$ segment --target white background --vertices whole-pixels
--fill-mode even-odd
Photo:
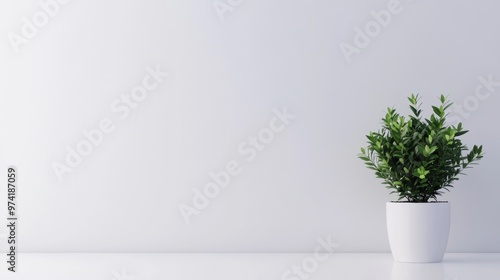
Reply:
[[[348,63],[339,46],[343,42],[353,44],[356,26],[362,28],[373,19],[369,12],[387,9],[388,1],[284,1],[244,0],[220,19],[211,0],[73,1],[60,7],[59,12],[16,52],[7,37],[10,32],[21,34],[24,16],[30,19],[41,8],[37,1],[0,1],[0,161],[2,183],[9,164],[19,167],[19,251],[24,252],[302,252],[314,250],[317,237],[329,235],[340,244],[338,252],[388,252],[389,248],[385,226],[385,202],[394,199],[357,157],[360,146],[365,145],[365,134],[379,128],[379,121],[388,105],[408,114],[406,96],[420,92],[427,113],[439,94],[449,95],[456,104],[466,104],[469,109],[461,119],[470,133],[463,138],[467,145],[483,144],[486,156],[479,166],[470,170],[443,199],[452,202],[452,225],[447,252],[500,252],[500,189],[498,185],[498,131],[500,86],[482,101],[473,96],[480,76],[500,81],[499,3],[495,1],[400,1],[401,11]],[[187,225],[178,210],[181,203],[192,204],[193,188],[201,189],[211,179],[208,173],[222,170],[230,159],[241,163],[242,172]],[[66,145],[74,148],[83,138],[82,130],[94,129],[103,118],[110,118],[117,127],[60,183],[51,167],[54,162],[64,163]],[[147,67],[157,65],[171,75],[122,121],[110,110],[110,103],[142,82]],[[297,117],[250,163],[237,150],[239,144],[269,125],[274,110],[285,108]],[[2,188],[0,205],[4,216],[6,190]],[[5,229],[0,227],[0,247],[5,248]]]

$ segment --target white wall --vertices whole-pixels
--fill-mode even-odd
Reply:
[[[497,124],[500,117],[500,88],[495,84],[490,95],[480,100],[473,96],[480,76],[500,81],[499,1],[401,1],[387,26],[347,62],[339,44],[353,44],[356,27],[364,28],[373,18],[369,11],[379,11],[394,3],[387,0],[367,1],[295,1],[232,0],[233,6],[220,20],[211,0],[73,1],[53,9],[54,16],[16,51],[9,40],[9,31],[22,36],[23,19],[43,10],[36,1],[2,1],[0,5],[0,95],[0,165],[3,171],[11,163],[19,167],[19,249],[26,252],[285,252],[314,250],[317,237],[331,235],[343,252],[389,251],[385,225],[385,202],[394,199],[356,156],[369,130],[377,130],[385,109],[390,105],[408,112],[406,98],[411,92],[420,93],[427,109],[443,93],[459,104],[467,102],[462,121],[471,132],[463,140],[468,144],[483,144],[487,155],[477,168],[470,170],[443,199],[451,201],[453,214],[448,252],[500,252],[499,190],[497,180],[499,150]],[[179,211],[180,203],[192,205],[193,188],[202,189],[211,179],[209,172],[222,170],[233,159],[242,171],[187,225]],[[93,129],[105,118],[116,128],[70,173],[65,173],[59,183],[52,166],[55,161],[65,165],[66,145],[74,149],[84,138],[81,131]],[[268,126],[276,110],[285,108],[296,117],[252,160],[237,150],[239,144]],[[148,75],[147,66],[171,73],[126,117],[111,110],[111,104],[126,95]],[[1,192],[0,205],[4,216],[6,192]]]

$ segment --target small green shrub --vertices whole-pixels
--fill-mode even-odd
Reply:
[[[458,138],[468,132],[462,128],[462,122],[455,126],[446,126],[447,109],[452,105],[442,94],[440,98],[440,106],[432,106],[433,112],[429,119],[422,120],[419,96],[413,94],[408,98],[413,115],[406,117],[398,115],[395,109],[388,108],[386,115],[382,120],[382,128],[377,132],[371,132],[368,136],[368,146],[361,149],[360,159],[362,159],[368,168],[374,170],[377,178],[383,179],[383,184],[393,192],[399,194],[398,200],[405,198],[411,202],[427,202],[431,198],[437,200],[437,196],[442,195],[443,189],[449,191],[454,181],[458,180],[458,176],[465,169],[470,167],[483,157],[482,146],[474,146],[471,151],[467,153],[468,149]]]

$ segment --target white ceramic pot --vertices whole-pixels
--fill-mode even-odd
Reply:
[[[386,207],[387,226],[390,245],[394,260],[400,262],[441,262],[446,250],[448,240],[450,224],[450,203],[446,202],[432,202],[422,203],[400,202],[387,202]]]

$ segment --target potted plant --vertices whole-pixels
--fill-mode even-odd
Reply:
[[[458,138],[468,132],[462,128],[462,122],[455,126],[446,124],[447,110],[452,104],[441,94],[439,106],[432,106],[433,114],[427,119],[422,119],[419,96],[413,94],[408,99],[410,103],[410,108],[413,113],[406,118],[397,113],[395,109],[389,108],[385,116],[382,120],[382,128],[377,132],[370,132],[368,136],[368,146],[361,149],[360,157],[368,168],[374,170],[376,177],[382,179],[384,185],[394,193],[398,194],[398,201],[386,202],[387,227],[391,250],[395,261],[406,262],[441,262],[445,253],[448,240],[450,221],[450,203],[446,201],[437,201],[438,196],[442,195],[444,190],[449,191],[464,169],[469,168],[483,157],[482,146],[474,145],[471,151]]]

